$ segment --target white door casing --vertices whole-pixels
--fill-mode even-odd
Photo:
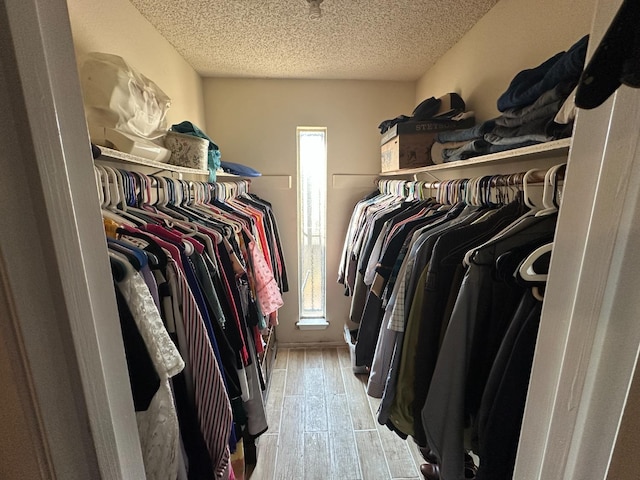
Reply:
[[[4,133],[0,136],[0,166],[2,173],[0,193],[0,217],[3,223],[0,238],[0,262],[3,294],[1,305],[3,341],[10,346],[9,354],[0,358],[4,363],[0,372],[10,372],[13,382],[2,383],[13,391],[4,391],[1,398],[18,397],[30,421],[32,443],[40,478],[79,479],[143,479],[144,473],[113,288],[99,208],[67,10],[65,0],[6,0],[0,7],[0,91],[0,124]],[[19,465],[5,465],[16,459],[0,455],[0,471],[2,478],[25,478],[24,473],[11,477]],[[8,444],[20,436],[9,428],[2,435]]]
[[[606,477],[635,369],[640,338],[640,299],[638,295],[640,263],[640,147],[638,141],[638,126],[640,122],[640,91],[623,86],[599,108],[578,112],[549,277],[514,477],[518,479],[602,479]],[[592,54],[622,1],[599,1],[594,19],[588,57]]]
[[[13,339],[12,361],[21,361],[25,388],[17,393],[39,417],[32,424],[33,436],[40,436],[38,465],[44,478],[144,478],[109,271],[100,222],[66,6],[63,0],[6,0],[0,10],[0,29],[4,47],[0,56],[2,71],[0,104],[2,188],[0,210],[4,224],[0,242],[5,300],[1,305],[3,317],[3,340]],[[637,127],[640,123],[640,92],[624,88],[597,110],[579,112],[537,350],[514,479],[605,479],[623,411],[629,405],[628,390],[635,369],[640,333],[636,319],[637,305],[638,238],[637,231],[640,176]],[[597,7],[590,50],[601,37],[621,0],[602,0]]]

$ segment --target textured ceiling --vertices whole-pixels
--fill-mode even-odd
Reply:
[[[308,17],[309,8],[307,0],[130,0],[133,4],[177,50],[195,70],[204,76],[278,78],[400,80],[416,80],[455,43],[495,4],[496,0],[325,0],[321,3],[322,17],[313,21]]]

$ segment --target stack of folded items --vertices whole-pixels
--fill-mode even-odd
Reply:
[[[379,124],[380,133],[384,134],[398,124],[416,124],[420,122],[432,122],[435,126],[440,122],[446,126],[454,125],[450,128],[456,128],[456,121],[460,124],[461,129],[469,123],[469,119],[474,119],[474,112],[465,112],[465,102],[459,94],[452,92],[444,95],[438,98],[432,97],[425,99],[418,105],[414,109],[411,116],[405,115],[400,115],[392,119],[385,120]]]
[[[450,162],[527,146],[571,136],[575,112],[574,95],[576,86],[584,67],[588,36],[584,36],[566,52],[560,52],[533,69],[523,70],[516,75],[505,92],[498,99],[497,106],[502,115],[467,129],[441,132],[437,136],[431,151],[431,157],[434,163]]]

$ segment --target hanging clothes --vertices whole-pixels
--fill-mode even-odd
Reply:
[[[111,252],[112,258],[120,263],[127,272],[117,283],[118,292],[128,307],[146,347],[159,381],[158,389],[151,399],[146,409],[137,411],[136,416],[146,474],[148,479],[176,478],[178,470],[179,441],[179,429],[177,416],[169,382],[170,378],[182,371],[184,363],[178,351],[169,337],[149,290],[141,276],[126,260],[115,252]]]
[[[440,182],[433,199],[424,201],[406,193],[424,187],[417,182],[385,182],[379,195],[370,195],[355,206],[345,243],[338,282],[348,283],[348,267],[356,260],[366,291],[366,301],[360,319],[354,361],[370,367],[367,394],[381,398],[377,420],[403,438],[412,437],[424,453],[428,471],[445,480],[474,478],[511,479],[541,309],[541,275],[522,275],[521,268],[532,252],[549,251],[556,225],[558,204],[557,177],[564,167],[558,165],[546,173],[543,211],[532,206],[524,194],[524,182],[535,172]],[[389,207],[378,229],[370,218]],[[346,294],[352,294],[352,313],[358,290],[357,282],[353,291],[347,285]],[[468,450],[480,456],[480,467],[475,466]],[[378,236],[357,243],[373,231]],[[404,203],[412,203],[408,208],[392,208]]]
[[[495,264],[501,256],[524,244],[533,243],[532,249],[551,240],[555,231],[556,215],[544,217],[529,217],[521,225],[521,229],[506,237],[498,237],[496,241],[476,251],[468,268],[455,304],[440,350],[422,412],[422,422],[429,447],[439,459],[443,478],[463,478],[464,428],[473,424],[488,376],[505,333],[526,290],[508,277],[495,277]]]
[[[186,478],[191,479],[234,478],[229,459],[241,436],[257,437],[267,430],[262,391],[266,388],[258,358],[264,347],[260,330],[277,324],[277,311],[283,304],[281,294],[288,289],[285,264],[274,215],[269,204],[247,192],[248,183],[241,181],[223,185],[180,181],[97,166],[96,175],[101,181],[100,198],[111,257],[124,341],[148,478]]]

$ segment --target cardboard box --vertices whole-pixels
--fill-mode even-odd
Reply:
[[[470,118],[460,121],[401,122],[395,125],[383,134],[381,141],[381,171],[384,172],[428,166],[434,164],[431,158],[431,148],[438,133],[442,131],[469,128],[475,125],[475,118]]]

